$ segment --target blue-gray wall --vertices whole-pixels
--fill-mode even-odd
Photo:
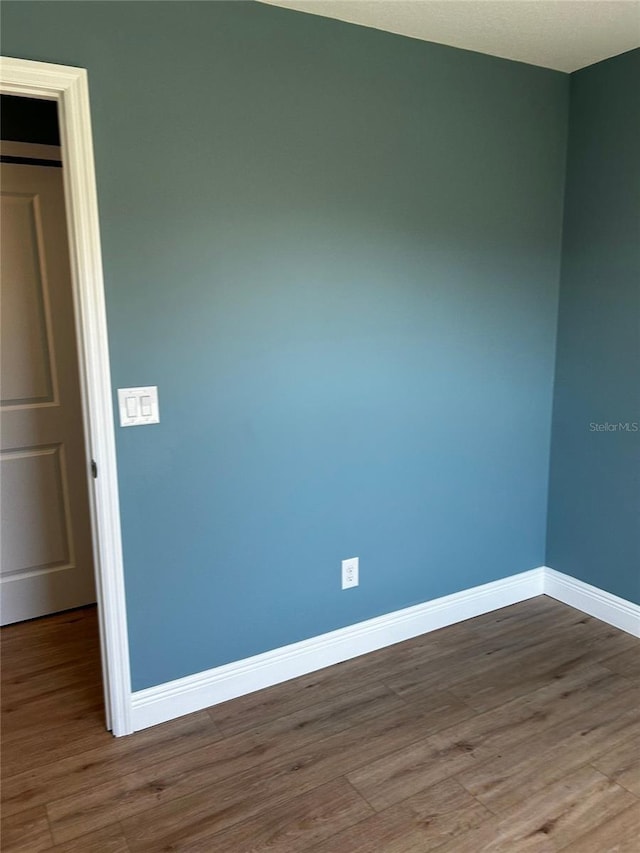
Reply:
[[[116,430],[133,684],[139,689],[543,564],[569,81],[567,75],[293,12],[249,3],[3,3],[4,54],[87,67],[89,74],[114,387],[157,383],[162,413],[159,426]],[[340,559],[357,555],[361,558],[361,587],[340,591]]]
[[[640,49],[572,74],[568,158],[551,463],[547,565],[640,604],[640,101],[637,90],[640,79]]]

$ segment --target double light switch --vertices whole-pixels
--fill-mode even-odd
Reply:
[[[139,387],[118,389],[118,398],[121,426],[128,426],[150,424],[159,422],[158,392],[157,386]]]

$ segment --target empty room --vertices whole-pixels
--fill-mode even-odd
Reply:
[[[640,825],[640,3],[635,0],[76,0],[3,0],[1,15],[1,464],[2,850],[6,853],[250,853],[519,853],[639,853]]]

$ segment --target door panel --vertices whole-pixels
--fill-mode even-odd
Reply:
[[[61,168],[2,163],[0,167],[2,216],[0,342],[0,483],[1,544],[0,549],[0,622],[6,624],[93,602],[95,598],[87,477],[88,465],[84,444],[75,333]]]
[[[27,571],[33,572],[68,566],[71,562],[72,552],[70,545],[67,489],[64,482],[64,463],[60,460],[62,448],[58,446],[4,451],[1,461],[2,481],[1,503],[3,524],[2,562],[0,572],[4,579]],[[24,518],[29,518],[31,529],[38,528],[39,536],[25,536],[23,532]]]
[[[42,233],[42,216],[38,197],[2,191],[1,209],[2,223],[2,360],[0,370],[0,397],[3,406],[53,402],[51,335],[47,321],[48,287],[42,242],[37,235]]]

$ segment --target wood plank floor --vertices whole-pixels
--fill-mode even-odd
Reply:
[[[95,608],[88,608],[2,629],[2,851],[86,853],[136,853],[146,851],[368,853],[569,851],[573,853],[640,852],[640,641],[547,597],[539,597],[118,740],[104,732]]]

